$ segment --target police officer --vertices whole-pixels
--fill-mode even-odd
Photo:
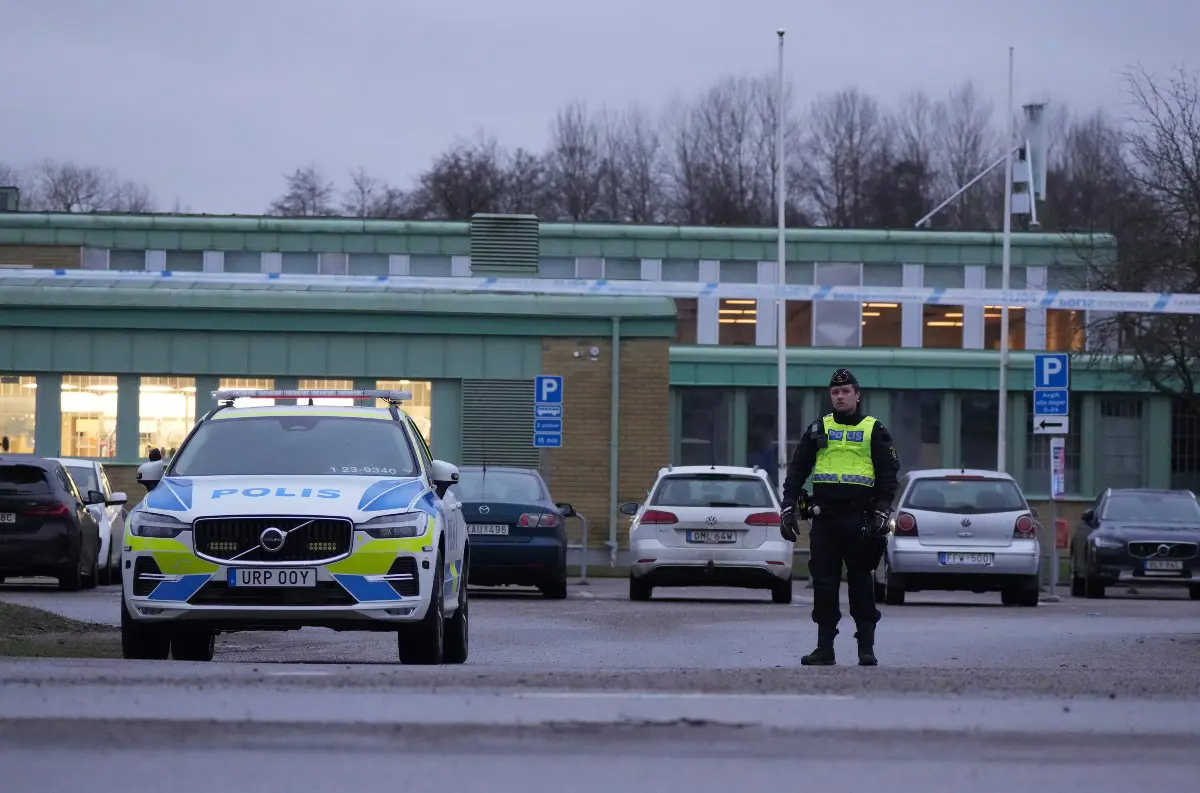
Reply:
[[[881,616],[875,605],[873,573],[885,548],[890,507],[897,485],[899,461],[890,432],[875,418],[862,414],[858,381],[848,369],[838,369],[831,378],[829,391],[834,411],[806,428],[787,468],[781,519],[784,537],[794,541],[799,535],[797,519],[811,519],[809,568],[814,592],[812,618],[819,628],[817,649],[801,658],[802,665],[835,665],[834,640],[841,617],[839,599],[842,563],[846,564],[850,614],[855,622],[860,666],[878,665],[874,650],[875,627]],[[811,476],[813,491],[811,503],[802,485]]]

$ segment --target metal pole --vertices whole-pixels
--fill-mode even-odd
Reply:
[[[1005,181],[1003,215],[1002,278],[1001,290],[1010,290],[1012,202],[1012,177],[1013,143],[1015,136],[1013,108],[1013,47],[1009,47],[1008,71],[1007,134],[1005,144],[1006,152]],[[998,392],[998,424],[997,471],[1006,472],[1007,450],[1007,402],[1008,386],[1007,382],[1009,351],[1009,324],[1008,301],[1002,300],[1001,313],[999,381]]]
[[[776,177],[778,238],[777,243],[777,282],[780,287],[786,286],[785,215],[785,171],[784,138],[785,111],[784,104],[784,29],[778,29],[778,75],[776,121]],[[788,461],[787,424],[787,334],[786,300],[781,297],[776,300],[777,360],[777,415],[778,459],[777,488],[781,499]]]
[[[581,565],[580,584],[587,584],[587,572],[589,548],[590,548],[589,541],[588,524],[586,519],[582,514],[576,513],[576,516],[580,521],[582,525],[582,537],[583,553],[581,561]]]
[[[617,531],[618,521],[618,491],[620,450],[619,445],[620,407],[620,317],[614,316],[612,320],[611,333],[611,367],[610,422],[609,538],[607,543],[610,553],[610,567],[616,567],[619,544]]]

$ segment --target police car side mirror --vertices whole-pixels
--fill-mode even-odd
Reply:
[[[165,468],[165,464],[161,459],[145,463],[137,468],[136,478],[138,482],[144,486],[147,491],[153,490],[162,479]]]
[[[450,463],[440,460],[433,460],[430,479],[440,499],[444,497],[450,487],[459,481],[459,472],[456,466]]]

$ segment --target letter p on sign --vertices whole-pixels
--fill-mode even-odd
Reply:
[[[1061,389],[1068,388],[1069,379],[1068,358],[1067,354],[1043,354],[1035,356],[1035,388],[1056,388]]]
[[[535,382],[535,400],[537,404],[561,404],[563,400],[563,376],[543,375],[538,375]]]

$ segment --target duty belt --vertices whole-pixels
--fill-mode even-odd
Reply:
[[[852,484],[868,486],[874,486],[875,482],[873,477],[862,475],[846,474],[822,473],[812,475],[811,479],[815,483],[837,483]]]

